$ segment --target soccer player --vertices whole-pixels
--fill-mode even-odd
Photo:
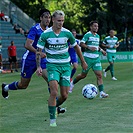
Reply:
[[[30,29],[29,34],[28,34],[26,42],[25,47],[27,50],[24,54],[22,58],[21,79],[20,81],[16,81],[8,85],[4,84],[2,84],[2,95],[4,98],[8,98],[8,91],[11,90],[26,89],[28,86],[31,80],[32,76],[37,69],[36,62],[36,55],[37,43],[39,38],[41,34],[42,33],[47,29],[48,29],[49,24],[51,20],[51,15],[49,10],[45,9],[42,9],[39,11],[40,23],[38,23]],[[42,76],[48,84],[47,74],[46,65],[46,60],[45,55],[42,51],[41,56],[41,60]],[[58,107],[57,109],[57,113],[63,113],[67,110],[64,108]]]
[[[105,69],[103,69],[104,75],[105,78],[107,76],[107,72],[109,69],[112,77],[112,80],[117,80],[117,79],[114,75],[114,62],[116,58],[116,48],[120,46],[119,45],[118,39],[115,35],[115,31],[114,30],[110,30],[109,32],[109,36],[107,36],[104,40],[102,44],[103,47],[106,48],[108,63],[109,61],[109,66]]]
[[[99,51],[98,53],[99,49],[101,51],[103,55],[106,55],[106,52],[99,47],[99,43],[100,39],[99,35],[97,34],[98,28],[98,22],[96,21],[91,21],[90,24],[90,31],[85,34],[82,39],[80,43],[80,46],[86,49],[85,50],[85,51],[83,55],[84,56],[86,63],[87,61],[88,66],[87,70],[82,70],[82,73],[77,76],[76,77],[71,83],[70,88],[70,90],[71,92],[74,86],[74,84],[75,84],[82,79],[84,79],[87,75],[90,69],[92,68],[92,69],[95,74],[96,75],[98,88],[100,92],[100,98],[104,98],[108,97],[108,93],[107,95],[104,91],[103,92],[104,88],[102,77],[102,68],[99,56]]]
[[[70,46],[71,44],[75,49],[81,61],[81,64],[84,70],[85,68],[86,70],[87,66],[86,62],[85,62],[80,49],[76,42],[74,37],[70,31],[64,28],[63,29],[64,17],[65,15],[63,11],[58,10],[54,12],[52,16],[53,26],[42,33],[37,45],[38,47],[38,51],[36,55],[37,69],[37,73],[38,75],[42,75],[42,69],[40,65],[41,52],[43,48],[45,48],[47,63],[47,67],[46,67],[48,74],[48,80],[50,88],[50,96],[48,100],[48,108],[50,116],[50,126],[54,127],[58,126],[56,124],[56,114],[55,116],[56,111],[56,107],[57,107],[60,105],[67,99],[68,95],[68,91],[70,87],[70,76],[71,72],[70,63],[70,57],[68,51],[68,41],[70,42]],[[60,95],[57,99],[58,90],[58,83],[60,87]]]
[[[38,23],[30,29],[29,34],[28,34],[25,46],[26,50],[27,49],[22,58],[21,78],[20,81],[16,81],[12,83],[7,85],[8,84],[2,84],[2,95],[4,98],[8,98],[8,91],[11,90],[26,89],[28,86],[31,80],[32,75],[33,75],[37,68],[36,65],[36,53],[37,43],[40,36],[42,32],[47,29],[51,19],[50,11],[46,9],[42,9],[39,11],[40,23]],[[47,82],[46,62],[46,59],[43,57],[45,57],[43,53],[41,55],[42,59],[41,60],[41,66],[43,70],[42,73],[43,73],[42,76]]]
[[[69,52],[71,60],[70,62],[71,64],[72,62],[73,68],[71,72],[70,81],[72,81],[72,78],[76,72],[78,65],[78,60],[76,52],[73,47],[72,48],[70,44],[68,41],[69,47],[68,52]],[[75,29],[72,29],[72,33],[75,38],[78,45],[79,45],[79,41],[80,40],[76,39],[76,34],[77,34]]]

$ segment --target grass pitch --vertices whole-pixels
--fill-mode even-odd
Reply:
[[[67,108],[67,112],[58,116],[57,121],[57,127],[53,128],[49,127],[49,116],[47,106],[47,101],[49,94],[47,90],[47,86],[41,77],[37,77],[36,74],[33,77],[29,87],[25,90],[9,91],[10,98],[6,101],[1,95],[0,100],[0,133],[132,133],[133,131],[133,63],[115,63],[115,75],[118,81],[112,81],[111,79],[110,72],[107,73],[107,78],[103,77],[105,92],[109,94],[109,98],[105,99],[100,99],[98,95],[95,99],[91,100],[86,99],[82,96],[81,92],[82,88],[85,84],[91,83],[96,85],[96,78],[92,71],[90,71],[87,77],[76,84],[74,88],[73,93],[69,94],[68,99],[62,106]],[[0,84],[3,82],[10,83],[19,80],[21,74],[17,73],[10,74],[0,74]],[[75,75],[81,72],[81,67],[79,66],[78,70]],[[103,69],[109,64],[103,62]]]

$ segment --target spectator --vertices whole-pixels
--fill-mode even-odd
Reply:
[[[24,30],[16,24],[15,23],[13,29],[15,30],[16,34],[19,33],[24,34]]]
[[[16,46],[14,46],[14,41],[11,41],[11,45],[9,46],[8,47],[8,53],[10,65],[10,69],[12,73],[13,71],[12,66],[12,62],[14,62],[15,66],[15,71],[18,72],[17,67],[17,57],[16,50]]]
[[[2,53],[1,52],[2,44],[1,39],[2,41],[2,37],[0,35],[0,69],[2,70],[3,69],[2,60]]]
[[[29,32],[28,28],[24,33],[24,34],[26,38]]]
[[[5,16],[5,15],[2,10],[0,14],[0,18],[2,21],[6,21]]]

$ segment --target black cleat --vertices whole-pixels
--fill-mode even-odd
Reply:
[[[4,82],[2,85],[2,96],[6,99],[8,99],[9,95],[8,97],[8,91],[5,91],[4,88],[6,85]]]
[[[57,114],[64,113],[66,112],[66,109],[65,108],[57,107]]]

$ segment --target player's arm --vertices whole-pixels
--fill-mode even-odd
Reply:
[[[75,45],[74,48],[77,54],[80,59],[82,68],[85,70],[86,70],[88,66],[87,65],[87,64],[84,59],[82,55],[82,53],[78,45]]]
[[[36,72],[38,76],[41,76],[42,74],[42,69],[40,63],[41,65],[41,55],[42,49],[41,48],[37,48],[36,53],[36,59],[37,71]]]
[[[105,57],[107,53],[106,54],[106,50],[105,52],[100,46],[99,49],[99,50]]]
[[[95,48],[97,47],[90,47],[83,42],[80,42],[80,46],[86,49],[88,49],[92,51],[98,50]]]
[[[120,47],[118,46],[120,45],[118,41],[114,47],[115,48]]]
[[[110,46],[106,44],[105,40],[101,45],[102,47],[106,48],[110,48]]]
[[[34,41],[35,40],[32,40],[28,38],[27,39],[25,44],[25,48],[30,51],[36,53],[36,50],[32,45]]]

